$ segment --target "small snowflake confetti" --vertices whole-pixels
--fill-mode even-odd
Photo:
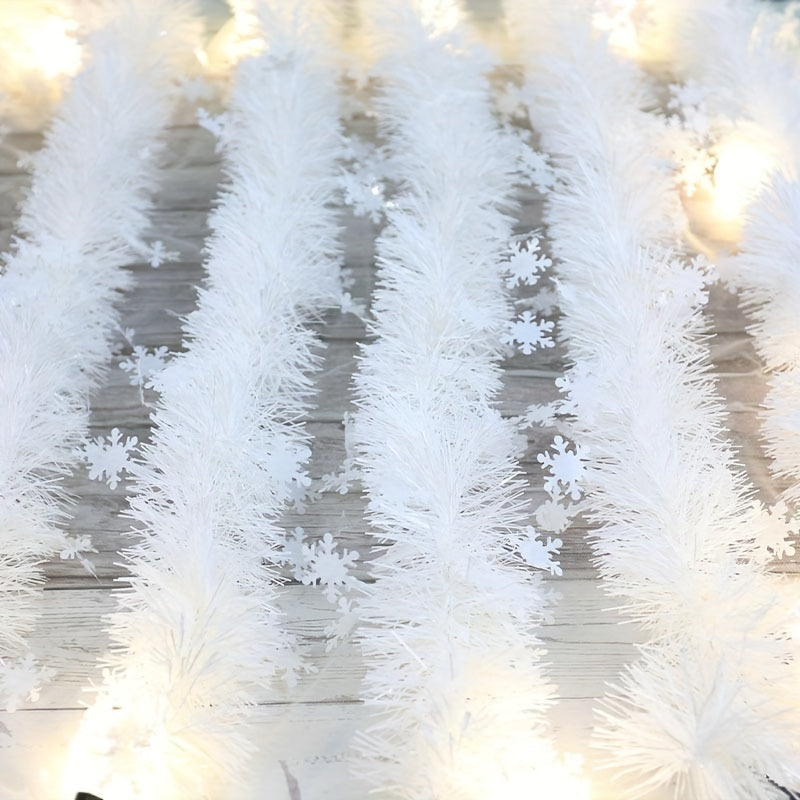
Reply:
[[[113,428],[109,438],[98,437],[85,445],[80,453],[89,466],[89,478],[93,480],[105,480],[107,484],[112,490],[116,488],[120,480],[120,472],[130,472],[131,463],[130,456],[138,444],[138,437],[126,437],[124,441],[118,428]]]
[[[304,572],[301,582],[306,585],[312,585],[318,583],[326,588],[324,593],[327,600],[332,603],[337,602],[342,595],[342,589],[355,587],[357,580],[350,570],[354,568],[359,555],[357,551],[349,551],[343,548],[340,554],[337,550],[337,544],[330,533],[326,533],[321,541],[311,544],[303,544]]]
[[[40,695],[41,685],[51,680],[55,676],[55,671],[48,667],[40,667],[30,652],[22,659],[18,661],[4,661],[0,667],[0,698],[7,712],[12,713],[17,710],[22,702],[27,699],[31,702],[38,702]]]
[[[800,520],[793,518],[785,501],[776,502],[772,507],[766,508],[757,501],[753,504],[754,515],[755,539],[758,561],[765,564],[773,560],[794,556],[796,549],[796,540],[800,531]]]
[[[179,252],[167,250],[163,242],[158,239],[151,244],[149,249],[146,253],[149,265],[154,268],[158,268],[164,264],[178,260],[179,256]]]
[[[571,504],[564,506],[554,498],[551,497],[534,510],[534,516],[539,527],[547,531],[553,532],[558,534],[563,532],[571,523],[575,507]]]
[[[500,88],[495,97],[495,107],[500,115],[505,118],[510,120],[515,119],[524,119],[527,114],[527,110],[523,88],[516,84],[508,83]]]
[[[346,172],[342,174],[340,181],[345,203],[351,207],[355,215],[369,218],[373,223],[378,224],[382,219],[385,208],[385,185],[373,172],[361,169],[353,172]]]
[[[546,156],[531,147],[526,143],[522,143],[519,156],[520,168],[522,172],[540,193],[545,193],[555,185],[555,175],[547,160]]]
[[[516,344],[524,355],[530,355],[537,347],[550,348],[554,347],[554,341],[549,335],[554,327],[553,321],[536,320],[530,311],[524,311],[516,321],[511,323],[509,331],[503,340],[507,345]]]
[[[523,421],[524,427],[530,427],[534,425],[547,426],[555,425],[556,421],[556,415],[560,409],[560,401],[554,401],[546,404],[533,404],[529,406],[523,417]]]
[[[302,500],[312,480],[302,466],[311,458],[311,450],[305,445],[292,442],[282,437],[276,437],[273,441],[270,451],[263,456],[264,467],[273,478],[277,490],[282,490],[284,494],[284,500],[297,502]]]
[[[344,639],[350,635],[358,623],[359,619],[356,606],[352,599],[342,596],[338,598],[337,609],[337,615],[333,621],[325,628],[325,635],[329,638],[326,647],[326,653],[335,647]]]
[[[520,552],[527,565],[547,571],[554,575],[561,576],[562,572],[559,561],[554,560],[554,556],[558,555],[563,543],[561,539],[548,536],[546,542],[540,540],[539,536],[532,527],[527,527],[528,538],[522,542],[519,548]]]
[[[83,554],[98,551],[92,545],[91,539],[89,535],[80,535],[78,536],[66,536],[63,543],[64,545],[60,553],[61,560],[77,560],[90,575],[96,576],[94,564]]]
[[[225,114],[213,115],[203,108],[197,110],[197,121],[199,126],[206,130],[211,134],[218,139],[222,138],[224,134],[227,121],[227,117]],[[219,141],[216,148],[219,149]]]
[[[577,443],[573,451],[569,451],[569,444],[560,436],[555,436],[553,444],[554,454],[547,451],[538,455],[537,459],[542,467],[549,470],[550,474],[544,481],[545,490],[554,498],[560,496],[562,491],[573,500],[578,500],[581,495],[581,490],[578,485],[584,475],[586,451]]]
[[[278,560],[288,566],[294,579],[302,583],[305,567],[304,544],[305,538],[305,530],[301,527],[295,527],[293,533],[286,538]]]
[[[509,250],[509,259],[506,268],[509,274],[506,280],[508,287],[512,288],[519,284],[533,285],[538,281],[540,274],[553,265],[551,259],[541,254],[540,249],[540,241],[538,237],[534,236],[524,242],[518,241],[511,244]]]
[[[165,345],[151,350],[138,345],[133,347],[133,351],[130,357],[120,362],[120,368],[130,374],[129,379],[130,384],[141,388],[146,386],[150,387],[150,378],[162,370],[166,365],[168,349]]]

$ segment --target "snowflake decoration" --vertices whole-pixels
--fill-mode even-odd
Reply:
[[[554,341],[549,335],[554,327],[553,321],[536,320],[530,311],[524,311],[516,321],[510,324],[509,332],[503,338],[504,343],[517,345],[523,354],[530,355],[537,347],[550,348],[554,347]]]
[[[56,673],[52,668],[39,666],[30,652],[21,660],[16,662],[10,661],[0,662],[0,696],[7,712],[12,713],[16,711],[24,700],[36,703],[39,699],[42,684],[51,680]]]
[[[685,304],[688,311],[705,306],[708,301],[708,287],[714,276],[713,267],[702,255],[693,259],[687,264],[679,260],[668,261],[665,266],[666,270],[662,277],[666,288],[656,297],[656,301],[660,306],[665,306],[670,298],[678,300]]]
[[[340,302],[340,310],[342,314],[346,314],[350,313],[363,320],[366,319],[366,314],[367,312],[365,303],[363,301],[354,299],[350,292],[345,291],[341,293]]]
[[[509,274],[506,280],[508,287],[512,288],[519,284],[534,285],[538,280],[540,274],[552,265],[551,259],[541,254],[540,249],[540,241],[538,237],[534,236],[524,242],[519,241],[511,243],[509,250],[510,252],[507,268]]]
[[[562,492],[573,500],[578,500],[581,495],[581,490],[578,485],[584,476],[586,451],[579,445],[575,444],[573,452],[569,450],[569,444],[560,436],[556,436],[553,443],[554,453],[547,451],[538,455],[537,459],[543,468],[550,470],[550,475],[545,478],[544,483],[545,490],[554,498],[560,496]]]
[[[61,560],[78,560],[87,572],[96,578],[96,573],[94,565],[84,554],[90,552],[98,552],[93,546],[89,535],[78,535],[74,536],[66,536],[63,541],[63,547],[60,553]]]
[[[337,614],[333,621],[327,625],[324,632],[328,640],[326,647],[326,652],[328,652],[338,645],[343,639],[347,638],[358,624],[359,618],[355,604],[352,599],[344,596],[340,596],[337,605]]]
[[[130,384],[135,386],[152,388],[151,377],[162,370],[166,365],[168,349],[165,345],[149,350],[142,346],[133,346],[133,351],[130,357],[122,361],[119,366],[124,371],[130,373],[129,380]]]
[[[753,504],[755,533],[756,557],[760,563],[767,563],[775,559],[794,556],[796,549],[795,540],[800,532],[800,519],[793,518],[785,501],[779,501],[770,508],[764,507],[757,501]]]
[[[218,140],[222,140],[227,122],[227,117],[225,114],[213,115],[204,108],[199,108],[196,117],[199,126],[207,131]],[[217,141],[216,150],[219,151],[221,145],[221,141]]]
[[[145,255],[147,256],[149,265],[154,268],[158,268],[164,264],[178,260],[179,256],[179,252],[167,250],[163,242],[159,240],[155,240],[150,246]]]
[[[534,512],[535,519],[540,528],[559,534],[566,530],[572,520],[575,507],[571,504],[563,505],[554,498],[550,497],[545,502],[538,506]]]
[[[540,288],[535,293],[528,297],[520,298],[515,301],[517,307],[529,310],[535,313],[546,315],[551,315],[555,313],[558,307],[559,299],[557,292],[553,289],[549,288]]]
[[[711,122],[707,109],[707,103],[708,89],[696,81],[690,80],[683,84],[674,84],[669,87],[670,93],[670,98],[668,102],[668,109],[681,115],[683,128],[691,131],[701,138],[711,133]]]
[[[534,425],[545,426],[551,426],[556,424],[556,415],[560,409],[560,405],[559,401],[554,401],[546,404],[533,404],[529,406],[522,418],[524,427],[530,427]]]
[[[378,224],[382,219],[385,208],[385,184],[375,176],[374,172],[361,169],[351,172],[344,172],[340,179],[340,183],[344,197],[344,202],[351,207],[356,216],[368,217],[374,224]]]
[[[523,142],[520,149],[519,160],[521,172],[543,195],[555,185],[555,175],[549,164],[546,156]]]
[[[524,119],[527,115],[527,109],[525,99],[525,94],[523,88],[516,84],[512,83],[508,83],[496,93],[495,100],[495,107],[500,116],[508,120],[519,119]]]
[[[342,595],[342,589],[352,588],[357,584],[357,580],[350,570],[354,568],[359,555],[357,551],[349,551],[343,548],[340,554],[337,550],[337,545],[329,531],[323,536],[322,540],[315,543],[303,545],[303,557],[304,569],[302,579],[303,585],[313,585],[318,583],[326,588],[324,593],[327,600],[332,603],[337,602]]]
[[[562,571],[559,561],[554,559],[559,553],[563,543],[561,539],[548,536],[546,542],[540,540],[539,536],[531,526],[525,529],[528,536],[520,545],[519,550],[522,557],[529,566],[548,571],[553,575],[562,576]]]
[[[287,565],[294,579],[302,583],[305,567],[304,547],[305,533],[303,527],[295,527],[293,533],[287,537],[279,554],[277,560]]]
[[[306,445],[292,442],[282,437],[275,437],[269,452],[264,454],[263,459],[264,468],[273,478],[276,490],[283,493],[283,499],[288,501],[301,502],[312,480],[302,466],[311,458],[311,451]]]
[[[115,490],[121,479],[119,474],[124,471],[130,473],[132,463],[130,457],[138,444],[138,437],[126,437],[124,441],[118,428],[113,428],[109,438],[98,437],[85,445],[79,453],[89,466],[89,478],[93,480],[105,480],[110,489]]]

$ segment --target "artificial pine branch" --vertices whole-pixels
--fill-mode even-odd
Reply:
[[[377,109],[401,188],[377,245],[380,284],[374,299],[373,341],[364,347],[355,381],[358,410],[351,423],[355,460],[362,473],[373,537],[391,546],[372,564],[375,582],[364,586],[356,606],[362,625],[358,636],[367,668],[362,694],[372,718],[356,743],[355,771],[379,796],[417,800],[501,797],[507,793],[536,794],[560,770],[545,712],[553,702],[554,688],[545,675],[537,629],[547,614],[549,594],[521,555],[533,531],[526,527],[513,424],[501,417],[495,405],[500,385],[499,363],[510,316],[503,261],[510,237],[516,142],[499,130],[491,113],[485,60],[449,22],[457,12],[454,3],[378,3],[370,8],[381,58],[375,70],[382,86]]]
[[[0,671],[3,683],[26,649],[25,640],[36,618],[38,593],[43,581],[42,563],[60,553],[75,556],[75,543],[62,530],[68,499],[60,483],[79,460],[78,448],[88,433],[88,397],[97,386],[111,352],[111,341],[118,322],[114,302],[130,281],[124,265],[134,259],[147,225],[152,193],[158,182],[157,157],[160,135],[169,117],[177,77],[196,46],[196,22],[183,3],[157,10],[147,2],[114,14],[111,2],[104,7],[109,21],[89,39],[90,62],[74,81],[34,160],[31,186],[23,203],[15,241],[0,277],[0,410],[0,601],[3,623],[0,633]],[[3,703],[15,705],[21,698],[4,696]]]
[[[172,798],[240,796],[246,789],[255,742],[246,721],[255,703],[272,695],[275,676],[291,677],[300,664],[293,639],[283,631],[281,616],[272,606],[279,581],[276,567],[285,538],[277,523],[289,503],[303,495],[309,438],[301,421],[309,409],[320,342],[307,325],[341,300],[339,227],[335,205],[339,164],[345,152],[338,122],[338,102],[333,75],[325,63],[312,2],[263,1],[249,5],[258,33],[269,32],[268,50],[239,64],[228,111],[216,121],[228,184],[211,219],[207,281],[185,326],[186,349],[161,370],[155,384],[162,394],[153,416],[154,430],[135,472],[130,511],[140,540],[126,551],[132,586],[118,594],[120,611],[113,615],[106,678],[73,746],[93,756],[97,791],[114,797],[114,786]],[[157,758],[138,758],[143,747],[158,753]]]
[[[653,102],[636,67],[613,58],[590,24],[592,6],[575,2],[562,7],[507,0],[512,32],[523,46],[531,120],[554,167],[557,181],[547,200],[545,215],[557,267],[562,313],[560,324],[574,366],[567,375],[568,407],[574,414],[574,436],[593,456],[586,468],[587,505],[597,563],[605,586],[650,636],[640,655],[600,706],[596,741],[619,784],[619,795],[640,799],[664,788],[684,800],[721,800],[779,797],[767,776],[782,782],[797,772],[799,724],[795,685],[796,648],[790,638],[792,611],[781,605],[783,586],[764,571],[753,540],[763,521],[725,437],[723,409],[710,376],[700,309],[705,301],[706,268],[674,248],[682,229],[669,161],[670,142],[661,121],[641,109]]]
[[[763,173],[743,193],[742,224],[734,252],[721,257],[720,268],[730,287],[738,291],[743,307],[753,321],[749,331],[768,372],[768,391],[764,401],[763,433],[775,476],[788,485],[782,496],[796,516],[800,495],[800,343],[800,280],[796,273],[800,211],[800,152],[797,145],[797,108],[800,103],[800,71],[791,45],[797,45],[797,33],[788,12],[785,17],[752,1],[726,2],[708,0],[676,13],[672,26],[679,31],[691,28],[705,39],[701,52],[691,55],[676,35],[668,54],[679,76],[690,86],[696,105],[708,121],[709,146],[724,158],[726,143],[741,142],[763,160]]]

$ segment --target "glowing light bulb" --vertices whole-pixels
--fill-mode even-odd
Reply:
[[[725,222],[737,220],[756,196],[761,186],[769,174],[775,167],[775,160],[764,147],[747,138],[736,138],[722,144],[718,151],[718,159],[713,175],[713,210],[716,217]]]

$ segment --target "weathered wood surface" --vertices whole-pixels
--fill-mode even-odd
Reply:
[[[119,515],[125,506],[125,485],[113,492],[79,470],[66,484],[76,499],[69,528],[76,533],[90,533],[97,548],[95,579],[71,561],[46,564],[47,583],[33,649],[56,670],[56,679],[43,691],[41,699],[12,715],[0,713],[0,724],[10,732],[10,746],[0,753],[3,778],[37,786],[52,779],[85,700],[83,689],[100,678],[98,662],[108,643],[102,617],[115,607],[111,588],[127,574],[119,552],[129,540],[129,524]],[[323,631],[333,612],[317,589],[289,584],[282,591],[280,603],[317,672],[302,679],[293,691],[278,686],[255,711],[254,736],[261,746],[261,777],[254,797],[289,798],[282,760],[297,779],[303,800],[355,800],[364,794],[347,773],[344,755],[349,737],[365,720],[358,689],[363,667],[356,649],[348,644],[326,654]],[[164,345],[174,352],[181,347],[180,318],[192,310],[203,273],[200,262],[207,217],[221,176],[210,135],[190,125],[170,129],[163,188],[158,194],[151,235],[180,253],[180,261],[154,269],[144,264],[131,264],[135,287],[121,302],[122,327],[135,329],[134,343],[152,347]],[[562,700],[552,714],[562,747],[586,753],[593,702],[635,653],[636,629],[621,622],[597,583],[585,526],[577,525],[564,536],[563,577],[551,581],[563,595],[554,622],[542,631]],[[757,411],[765,389],[760,367],[734,298],[715,290],[709,312],[715,336],[709,341],[720,390],[728,402],[731,438],[759,492],[771,499],[779,488],[771,478],[758,438]],[[342,416],[352,405],[350,386],[359,342],[367,335],[362,319],[333,312],[317,328],[325,343],[317,404],[307,424],[314,443],[310,471],[314,480],[337,469],[344,456]],[[349,548],[359,549],[366,563],[381,548],[365,536],[364,503],[356,487],[344,495],[327,491],[302,514],[286,515],[285,526],[302,525],[311,536],[330,530]],[[99,436],[116,427],[145,441],[149,430],[149,410],[118,364],[131,350],[122,337],[104,386],[92,402],[92,433]],[[504,366],[505,388],[499,402],[505,414],[517,415],[533,402],[546,402],[557,397],[554,381],[563,368],[564,350],[557,348],[530,355],[509,357]],[[15,164],[19,153],[37,146],[37,137],[9,137],[0,151],[0,245],[8,245],[18,199],[27,180]],[[376,227],[343,211],[347,264],[355,277],[353,295],[367,302],[373,283],[373,244]],[[529,479],[531,504],[542,497],[541,474],[535,455],[552,440],[552,431],[533,429],[521,465]],[[531,197],[523,207],[521,231],[538,225],[539,200]],[[786,562],[775,569],[797,573],[798,562]]]

